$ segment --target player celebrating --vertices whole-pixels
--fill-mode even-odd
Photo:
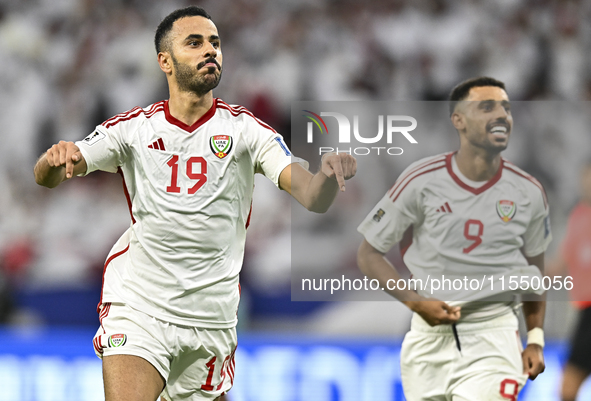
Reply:
[[[535,179],[501,157],[500,153],[507,147],[513,124],[509,100],[503,83],[489,77],[479,77],[460,83],[450,94],[451,121],[461,137],[459,151],[420,160],[408,167],[358,228],[365,238],[358,251],[358,264],[364,274],[379,281],[385,289],[389,279],[399,280],[399,275],[383,254],[400,241],[405,263],[415,277],[444,275],[467,276],[532,270],[539,276],[544,267],[544,253],[551,238],[548,223],[548,208],[543,188]],[[404,338],[401,353],[401,369],[404,392],[408,400],[514,400],[529,376],[532,380],[544,370],[543,351],[543,326],[545,303],[541,298],[522,303],[528,331],[528,344],[523,353],[517,332],[518,320],[513,311],[513,298],[500,297],[496,302],[478,302],[475,296],[460,304],[427,297],[430,292],[403,290],[388,290],[390,294],[405,303],[414,312],[410,331]],[[461,299],[464,294],[457,294],[452,299]]]
[[[233,380],[237,314],[240,291],[238,277],[242,265],[255,173],[262,173],[311,211],[325,212],[346,180],[355,174],[356,160],[348,155],[329,155],[323,158],[320,172],[314,175],[296,163],[281,136],[243,107],[230,105],[213,97],[212,90],[218,85],[222,71],[221,41],[216,27],[204,9],[192,6],[172,12],[159,25],[155,37],[158,62],[168,81],[170,98],[145,108],[136,108],[107,120],[85,139],[75,143],[62,141],[51,147],[35,165],[36,182],[51,188],[76,175],[85,175],[96,170],[121,173],[133,223],[112,248],[105,264],[101,299],[98,307],[101,325],[94,339],[95,352],[102,358],[106,401],[123,400],[156,400],[160,394],[167,400],[216,400],[231,388]]]

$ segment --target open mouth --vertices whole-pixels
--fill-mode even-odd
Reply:
[[[503,125],[495,125],[488,131],[496,138],[500,139],[504,139],[508,137],[508,135],[509,131],[507,127]]]

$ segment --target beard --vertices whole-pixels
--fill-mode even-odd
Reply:
[[[171,56],[175,70],[176,79],[178,86],[181,91],[196,93],[198,96],[202,96],[217,87],[220,81],[222,69],[221,68],[215,59],[209,59],[195,67],[183,63],[179,63],[172,53]],[[212,67],[208,67],[208,73],[203,75],[198,72],[202,66],[209,61],[215,62],[219,68]]]
[[[483,140],[484,139],[473,139],[469,138],[468,140],[473,146],[484,150],[491,154],[497,154],[505,150],[508,146],[508,139],[503,142],[492,141],[487,138]]]

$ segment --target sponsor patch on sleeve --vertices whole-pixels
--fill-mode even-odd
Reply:
[[[375,214],[373,217],[373,220],[377,222],[379,222],[385,214],[385,211],[383,209],[379,209]]]
[[[105,138],[105,134],[102,133],[98,131],[94,132],[83,139],[83,142],[90,146],[94,145],[96,143],[101,140]]]
[[[277,141],[280,146],[287,156],[291,156],[291,152],[290,152],[285,144],[282,139],[283,138],[277,137],[273,138]]]
[[[547,238],[550,233],[550,217],[549,215],[544,218],[544,238]]]

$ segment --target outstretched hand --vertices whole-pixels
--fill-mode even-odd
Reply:
[[[72,142],[61,141],[53,146],[46,151],[46,159],[50,167],[54,168],[57,167],[65,167],[65,179],[69,179],[73,176],[74,166],[82,160],[82,155],[77,145]]]
[[[321,160],[321,170],[327,177],[335,179],[337,182],[341,192],[345,192],[345,181],[355,176],[357,168],[356,159],[349,154],[343,153],[335,154],[337,153],[326,153]]]

